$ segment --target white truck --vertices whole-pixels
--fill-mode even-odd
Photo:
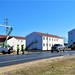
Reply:
[[[3,26],[9,28],[9,33],[8,31],[7,36],[4,42],[3,41],[3,45],[4,46],[0,47],[0,52],[2,52],[4,54],[9,53],[10,54],[11,47],[8,47],[7,42],[8,39],[11,32],[12,32],[13,28],[11,26],[7,26],[0,24],[0,26]]]
[[[0,53],[5,54],[9,54],[15,52],[15,50],[13,50],[13,47],[9,47],[5,48],[4,47],[0,47]]]
[[[61,44],[55,44],[53,47],[52,45],[51,52],[55,51],[60,52],[61,51],[65,51],[65,46]]]
[[[9,49],[7,48],[0,47],[0,53],[4,54],[9,53]]]

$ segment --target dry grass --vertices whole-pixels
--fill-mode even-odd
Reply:
[[[70,58],[66,57],[65,58],[59,57],[61,58],[55,57],[57,58],[54,58],[42,60],[35,61],[22,64],[18,65],[9,66],[9,67],[0,68],[0,72],[1,74],[0,75],[75,75],[75,57],[68,57]]]

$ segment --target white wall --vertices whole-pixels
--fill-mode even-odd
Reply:
[[[17,47],[18,43],[21,51],[21,45],[24,45],[26,48],[26,40],[21,39],[17,39],[13,37],[14,38],[12,38],[8,40],[7,39],[7,44],[10,44],[8,45],[13,46],[13,49],[16,50],[17,50]]]
[[[37,40],[38,43],[32,45],[28,48],[31,49],[36,48],[40,50],[42,49],[42,39],[41,35],[39,35],[34,32],[26,36],[26,47],[34,41]]]
[[[51,50],[51,47],[55,44],[60,44],[64,45],[64,40],[61,38],[57,38],[44,36],[43,35],[42,39],[42,49],[45,50]],[[43,37],[45,37],[45,39],[43,39]],[[43,45],[44,43],[45,45],[44,47]],[[47,39],[48,37],[48,41]],[[48,44],[48,45],[47,46],[47,44]]]
[[[68,32],[68,46],[70,46],[74,41],[75,43],[75,29],[74,29]]]

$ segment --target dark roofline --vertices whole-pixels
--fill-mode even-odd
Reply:
[[[1,33],[0,38],[6,38],[6,35],[2,35]]]
[[[46,36],[50,37],[59,38],[63,39],[63,38],[56,35],[48,34],[46,33],[36,32],[34,32],[43,36]]]
[[[25,37],[17,36],[9,36],[9,38],[13,38],[13,37],[17,39],[27,39]],[[6,35],[0,35],[0,38],[6,38]]]

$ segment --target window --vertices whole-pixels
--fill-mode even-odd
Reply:
[[[58,42],[58,39],[57,40]]]
[[[56,41],[56,39],[53,40]]]
[[[71,32],[71,34],[72,34],[72,33]]]
[[[55,40],[56,41],[57,41],[56,37]]]
[[[52,40],[53,42],[53,37]]]
[[[43,43],[43,46],[45,46],[45,43]]]
[[[62,44],[59,46],[64,46]]]
[[[48,39],[51,40],[51,38]]]
[[[45,45],[48,46],[48,44]]]
[[[45,37],[43,37],[43,40],[45,40]]]
[[[54,46],[60,46],[62,44],[54,44]]]
[[[46,40],[48,40],[48,37],[46,37]]]
[[[48,45],[51,46],[51,44]]]
[[[20,41],[23,42],[23,40]]]

